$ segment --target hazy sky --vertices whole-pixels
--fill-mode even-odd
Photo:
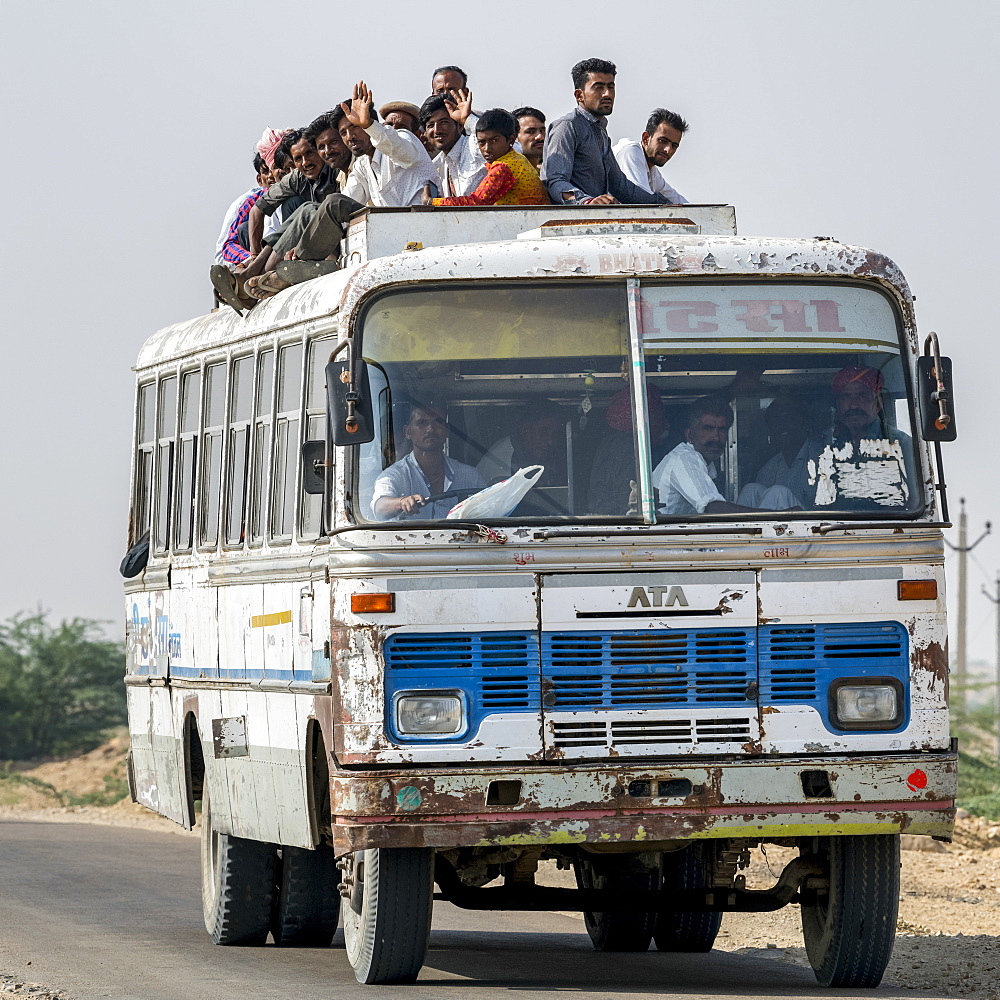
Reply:
[[[619,97],[609,128],[614,138],[638,135],[651,108],[662,105],[681,112],[692,124],[668,177],[691,201],[732,203],[744,235],[805,237],[823,235],[878,249],[898,261],[913,287],[921,332],[937,330],[955,362],[960,440],[945,450],[952,502],[967,496],[973,526],[992,517],[999,531],[980,546],[970,570],[970,656],[993,657],[992,611],[978,587],[1000,567],[1000,510],[996,406],[1000,393],[1000,325],[989,301],[998,289],[992,246],[997,234],[999,4],[992,2],[745,0],[681,2],[422,4],[392,0],[366,4],[103,0],[2,0],[3,189],[17,193],[5,210],[2,418],[0,618],[41,604],[58,617],[77,615],[122,621],[119,563],[125,538],[134,359],[144,339],[161,326],[202,313],[212,305],[207,273],[224,209],[252,183],[252,149],[264,126],[299,126],[345,97],[359,76],[369,82],[377,100],[422,101],[434,66],[455,62],[468,70],[477,108],[533,104],[554,117],[572,108],[571,64],[595,54],[617,62]]]

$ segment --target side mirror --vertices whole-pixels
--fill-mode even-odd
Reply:
[[[917,358],[917,397],[922,436],[927,442],[948,442],[956,440],[957,434],[953,406],[952,363],[950,358],[938,356],[921,356]]]
[[[326,457],[326,443],[322,440],[311,440],[303,442],[301,449],[302,473],[302,487],[304,492],[308,494],[323,494],[325,485],[325,478],[324,474]]]
[[[351,382],[351,362],[336,360],[329,363],[325,370],[327,393],[327,414],[331,437],[335,445],[344,446],[371,442],[375,436],[374,420],[367,365],[363,360],[353,361],[353,386]]]

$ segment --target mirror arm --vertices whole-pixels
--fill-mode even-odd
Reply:
[[[948,411],[949,395],[943,379],[939,341],[936,332],[931,331],[924,340],[924,356],[933,356],[934,364],[932,372],[936,385],[935,391],[931,395],[931,400],[938,404],[939,412],[935,422],[935,427],[940,430],[944,430],[950,425],[952,418]]]

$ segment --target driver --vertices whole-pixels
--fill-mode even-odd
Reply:
[[[414,404],[410,406],[408,420],[404,428],[404,438],[413,446],[409,453],[383,471],[376,480],[373,490],[372,509],[377,520],[386,520],[415,517],[430,519],[444,518],[461,497],[454,496],[426,503],[426,498],[452,490],[482,489],[487,485],[476,469],[445,456],[444,449],[450,431],[441,409],[431,404]]]

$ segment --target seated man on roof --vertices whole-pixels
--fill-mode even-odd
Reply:
[[[513,149],[518,133],[517,119],[504,109],[492,109],[482,114],[476,125],[476,143],[487,166],[486,176],[469,195],[438,198],[424,198],[424,202],[438,206],[516,205],[542,205],[550,203],[546,189],[537,172],[523,155]]]
[[[385,124],[397,129],[407,131],[422,139],[422,130],[420,126],[420,109],[412,103],[403,101],[389,101],[378,109],[379,116]]]
[[[733,413],[727,401],[721,398],[705,397],[694,402],[689,409],[685,439],[666,455],[653,471],[653,485],[659,492],[660,512],[668,516],[755,512],[762,510],[799,510],[798,501],[787,487],[776,486],[764,491],[754,506],[727,501],[718,483],[719,463],[727,445],[729,431],[733,421]]]
[[[607,117],[614,111],[616,71],[614,63],[600,59],[588,59],[575,64],[572,73],[577,109],[553,122],[549,127],[541,173],[553,202],[602,205],[617,204],[666,204],[667,200],[663,194],[655,194],[636,184],[623,173],[614,156],[607,130]]]
[[[349,153],[336,137],[330,140],[329,114],[313,122],[309,129],[292,130],[282,138],[281,147],[287,152],[295,167],[288,176],[270,188],[251,209],[249,218],[251,250],[259,246],[259,252],[236,273],[212,268],[212,281],[221,298],[239,313],[288,286],[337,268],[336,254],[347,218],[363,206],[339,193],[343,168],[349,160]],[[296,195],[303,203],[268,237],[262,235],[264,217]],[[326,136],[324,150],[330,158],[329,162],[319,155],[315,138],[320,135]],[[330,229],[331,219],[339,228],[336,234]],[[317,237],[316,228],[321,224],[323,230]]]
[[[441,180],[440,189],[447,197],[470,195],[486,176],[487,166],[475,138],[475,129],[479,118],[471,112],[471,91],[461,90],[450,94],[436,94],[426,99],[420,109],[420,122],[428,145],[435,150],[433,161]],[[433,196],[425,194],[425,199]]]
[[[326,196],[339,190],[336,172],[321,159],[312,140],[307,138],[302,128],[287,131],[280,141],[280,148],[286,152],[294,168],[285,178],[269,187],[251,208],[248,219],[251,258],[235,274],[225,267],[212,267],[210,274],[213,285],[221,298],[239,312],[254,305],[256,300],[246,292],[247,279],[274,268],[277,262],[293,245],[298,233],[294,230],[284,245],[281,240],[297,220],[307,217]],[[292,197],[299,197],[302,203],[268,239],[268,243],[263,243],[264,218]]]
[[[542,112],[535,108],[528,106],[515,109],[512,113],[518,122],[519,131],[517,139],[523,154],[536,171],[540,171],[544,150],[546,117]]]
[[[468,76],[460,67],[453,65],[438,67],[432,74],[431,89],[431,95],[446,94],[468,89]]]
[[[425,184],[431,183],[436,190],[441,180],[420,140],[409,131],[398,130],[377,120],[370,91],[363,80],[353,87],[352,100],[340,104],[344,114],[339,126],[341,137],[355,158],[344,189],[345,194],[359,203],[380,207],[403,207],[421,204],[421,194]]]
[[[413,518],[442,519],[462,498],[455,496],[426,503],[428,498],[444,493],[451,489],[464,490],[484,488],[486,484],[479,472],[472,467],[446,457],[443,451],[450,432],[441,408],[432,403],[415,403],[410,404],[408,419],[404,429],[404,437],[413,447],[409,453],[383,471],[376,480],[373,490],[372,511],[378,520]]]
[[[668,183],[660,169],[671,159],[678,149],[683,136],[688,131],[689,125],[680,115],[662,108],[657,108],[650,115],[640,141],[623,139],[614,145],[613,150],[616,161],[625,175],[634,183],[649,192],[663,195],[668,204],[688,204],[687,200]]]
[[[247,242],[241,238],[241,228],[245,231],[245,224],[250,210],[273,180],[270,170],[261,154],[256,152],[253,161],[257,184],[235,200],[227,210],[216,247],[215,264],[237,265],[242,263],[251,256]]]

